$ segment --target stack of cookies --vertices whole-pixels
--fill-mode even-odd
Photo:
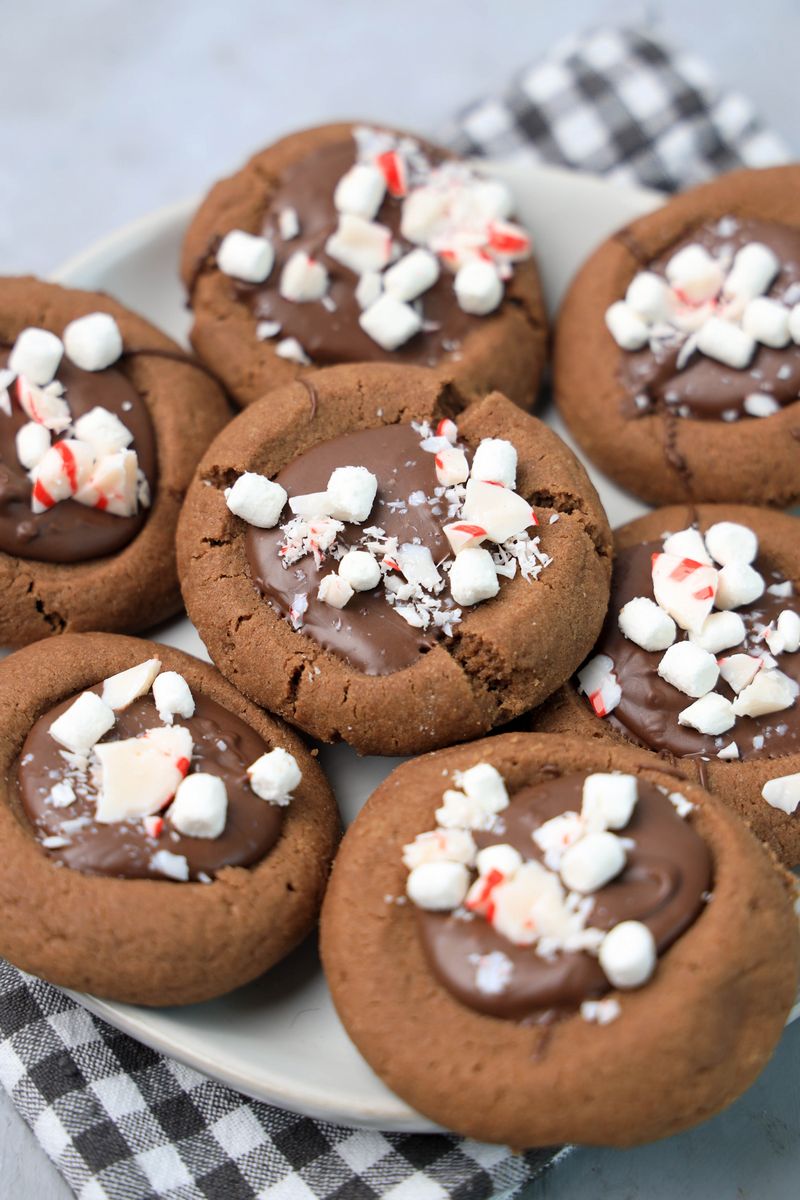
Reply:
[[[616,1146],[650,1140],[699,1122],[736,1098],[769,1060],[794,998],[800,957],[790,868],[800,863],[800,552],[795,518],[778,511],[800,498],[800,167],[738,174],[681,197],[609,239],[576,277],[555,330],[554,388],[563,416],[588,458],[656,510],[613,534],[585,467],[533,410],[549,339],[534,253],[505,185],[410,134],[365,126],[334,125],[286,137],[211,190],[186,231],[181,270],[193,316],[193,358],[111,299],[23,279],[0,283],[0,563],[8,578],[0,628],[13,653],[0,667],[3,864],[0,874],[0,953],[60,985],[146,1005],[189,1003],[223,994],[276,965],[321,919],[323,967],[342,1023],[370,1065],[410,1105],[450,1130],[520,1148],[568,1140]],[[362,754],[417,756],[388,774],[339,845],[339,810],[312,747],[296,731],[320,742],[345,742]],[[131,635],[186,607],[214,666]]]

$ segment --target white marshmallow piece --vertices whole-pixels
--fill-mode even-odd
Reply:
[[[487,536],[491,541],[502,543],[512,536],[521,533],[530,526],[536,524],[536,519],[528,502],[521,496],[507,488],[470,477],[466,485],[466,493],[461,516],[462,522],[478,525],[486,530]]]
[[[682,300],[690,304],[699,304],[714,298],[719,291],[723,281],[723,272],[720,265],[700,243],[692,243],[684,247],[670,258],[664,270],[667,278]]]
[[[338,574],[351,588],[355,592],[361,592],[369,590],[377,586],[381,578],[380,567],[375,557],[367,551],[361,550],[348,550],[339,561]]]
[[[469,887],[470,877],[467,868],[462,863],[441,861],[424,863],[412,869],[407,879],[406,890],[408,897],[418,907],[430,911],[451,911],[461,905],[466,897]]]
[[[18,459],[20,463],[26,470],[30,470],[38,464],[50,448],[51,442],[50,433],[44,426],[31,421],[20,427],[15,436],[15,446]]]
[[[386,271],[383,277],[383,285],[386,292],[401,301],[409,302],[415,299],[435,284],[439,276],[439,262],[435,255],[424,249],[417,248],[402,257]]]
[[[167,728],[157,727],[138,737],[98,744],[95,749],[100,769],[99,788],[95,817],[100,824],[109,824],[158,813],[174,795],[189,769],[193,747],[191,733],[184,727]]]
[[[512,443],[506,439],[484,438],[479,444],[474,455],[470,474],[474,479],[502,484],[503,487],[513,490],[516,486],[517,452]]]
[[[703,734],[715,736],[725,733],[734,726],[736,718],[732,702],[715,692],[709,692],[679,713],[678,718],[679,724],[691,727]]]
[[[468,606],[480,603],[496,596],[499,590],[499,583],[495,566],[491,554],[485,549],[478,547],[469,547],[458,553],[450,569],[449,578],[451,595],[456,604]]]
[[[598,957],[601,968],[612,986],[621,989],[633,989],[641,986],[649,980],[655,969],[657,958],[655,939],[647,926],[637,921],[624,921],[612,928],[606,935],[600,947]]]
[[[355,289],[355,298],[361,310],[367,309],[379,299],[383,289],[383,277],[377,271],[368,271],[361,274]]]
[[[102,407],[97,406],[76,420],[74,428],[78,439],[87,443],[98,458],[127,448],[133,441],[133,434],[115,414]]]
[[[292,794],[300,784],[302,777],[301,771],[294,756],[279,746],[271,751],[260,756],[247,770],[251,788],[256,795],[269,802],[281,806],[288,806]]]
[[[318,588],[317,597],[321,602],[338,609],[343,609],[354,595],[354,590],[343,577],[337,574],[332,573],[323,577]]]
[[[672,306],[670,289],[663,279],[654,272],[645,271],[637,274],[630,283],[625,296],[625,302],[636,314],[649,324],[659,323],[667,320],[671,314]]]
[[[648,325],[641,315],[633,309],[631,305],[624,301],[616,301],[605,312],[605,323],[612,337],[620,348],[629,351],[635,351],[641,349],[649,342],[650,330]]]
[[[767,417],[773,415],[780,410],[780,404],[771,396],[760,393],[752,393],[745,397],[743,404],[744,411],[752,417],[761,418]]]
[[[788,345],[790,340],[789,323],[789,309],[777,300],[761,296],[749,301],[744,310],[741,323],[743,330],[761,344],[775,348],[782,348]]]
[[[757,717],[784,710],[792,706],[798,693],[795,682],[778,669],[762,669],[757,673],[752,682],[739,693],[733,703],[733,709],[736,716]]]
[[[725,281],[723,290],[726,297],[747,301],[765,293],[780,269],[779,260],[772,250],[762,243],[753,242],[745,245],[735,255],[732,267]]]
[[[278,224],[280,236],[283,241],[288,241],[292,240],[300,234],[300,224],[297,212],[293,207],[286,207],[280,211],[278,219]]]
[[[244,472],[236,481],[232,487],[225,489],[224,495],[228,509],[249,524],[261,528],[272,528],[277,525],[282,511],[287,502],[287,493],[282,486],[264,476],[254,472]]]
[[[704,322],[697,334],[697,349],[703,354],[732,368],[741,370],[748,366],[755,352],[756,342],[754,338],[732,322],[713,316]]]
[[[63,336],[64,348],[67,356],[75,365],[84,370],[93,372],[104,370],[119,359],[123,350],[123,341],[120,329],[114,317],[105,312],[95,312],[71,321],[64,330]]]
[[[638,799],[638,783],[635,776],[621,773],[594,773],[585,778],[582,790],[582,817],[587,827],[593,831],[622,829],[629,823]]]
[[[16,375],[22,375],[33,384],[41,387],[48,384],[53,380],[61,360],[64,348],[60,339],[49,331],[39,328],[30,327],[23,330],[18,336],[8,358],[8,369]]]
[[[777,631],[783,643],[783,651],[790,653],[796,653],[800,647],[800,614],[791,610],[784,610],[779,614],[776,624]]]
[[[509,798],[504,779],[498,770],[489,763],[483,762],[455,775],[455,782],[470,799],[479,801],[495,813],[502,811],[508,806]]]
[[[116,719],[113,710],[96,693],[87,691],[81,694],[49,727],[50,736],[72,753],[86,755],[100,739],[113,728]]]
[[[800,343],[800,303],[794,305],[790,311],[789,320],[789,330],[792,340],[796,343]]]
[[[334,204],[338,212],[356,215],[371,221],[379,210],[385,195],[386,183],[383,173],[376,167],[369,164],[357,163],[340,178],[334,191]]]
[[[765,582],[762,576],[746,562],[733,561],[723,566],[719,572],[718,585],[715,601],[716,607],[721,610],[731,610],[753,602],[760,598],[765,589]]]
[[[115,712],[123,710],[140,697],[146,694],[150,689],[161,668],[161,661],[154,657],[133,667],[113,675],[103,681],[102,700]]]
[[[725,521],[716,523],[707,530],[705,537],[705,543],[714,560],[722,566],[735,562],[751,564],[758,555],[758,537],[749,527],[737,523]]]
[[[496,268],[492,263],[482,259],[474,259],[459,267],[454,280],[454,289],[459,307],[465,312],[475,315],[486,315],[494,311],[500,304],[503,298],[504,287]]]
[[[188,720],[194,715],[195,703],[189,685],[182,675],[174,671],[165,671],[158,675],[153,683],[153,695],[159,717],[166,725],[172,725],[176,715]]]
[[[690,641],[712,654],[717,654],[724,650],[735,647],[744,641],[746,634],[744,622],[740,615],[731,611],[713,612],[707,617],[700,630],[690,633]]]
[[[560,868],[561,879],[569,890],[585,894],[597,891],[611,881],[624,869],[626,862],[625,848],[620,838],[607,830],[588,834],[566,850],[561,859]]]
[[[472,835],[468,830],[456,828],[446,829],[438,829],[418,834],[413,842],[403,846],[402,861],[409,871],[424,863],[442,861],[459,862],[469,866],[475,863],[477,849]]]
[[[357,275],[370,271],[380,271],[390,262],[392,253],[392,235],[390,230],[385,226],[355,214],[344,213],[340,216],[337,230],[326,242],[326,251],[329,256],[353,272]]]
[[[618,618],[619,627],[624,636],[647,651],[665,650],[674,642],[676,635],[676,625],[672,618],[648,597],[636,597],[627,602],[620,611]]]
[[[377,492],[377,477],[363,466],[345,466],[334,469],[329,479],[327,487],[331,516],[338,520],[359,524],[368,518]]]
[[[652,577],[655,599],[659,606],[671,616],[682,629],[699,632],[712,609],[717,591],[718,573],[715,568],[692,560],[665,553],[654,555],[652,566]]]
[[[271,242],[266,238],[252,235],[242,230],[233,230],[225,235],[217,252],[217,265],[224,274],[245,282],[256,283],[264,282],[269,276],[274,266],[274,252]]]
[[[187,857],[175,854],[165,849],[160,849],[151,856],[150,867],[169,878],[179,881],[188,881],[190,872]]]
[[[383,349],[390,352],[396,350],[422,329],[422,318],[411,306],[387,294],[383,294],[360,314],[359,323],[364,332]]]
[[[70,439],[62,439],[51,446],[31,471],[33,486],[31,503],[32,511],[36,514],[46,511],[56,503],[74,496],[80,500],[80,491],[89,480],[93,471],[94,457],[90,447],[81,441]]]
[[[764,784],[761,794],[763,798],[769,805],[790,815],[796,812],[800,803],[800,773],[770,779]]]
[[[669,535],[664,541],[663,546],[664,552],[681,558],[685,558],[711,566],[712,561],[705,544],[703,536],[696,528],[688,528]]]
[[[740,653],[719,659],[720,676],[737,695],[751,683],[763,665],[761,659],[744,653]]]
[[[281,273],[279,288],[281,296],[291,302],[302,303],[320,300],[328,290],[328,273],[322,264],[303,251],[296,251],[286,262]]]
[[[685,694],[695,698],[702,697],[713,689],[719,676],[719,668],[713,655],[688,641],[682,641],[676,643],[666,651],[657,668],[658,675],[669,684]]]
[[[446,487],[465,482],[469,475],[469,465],[464,451],[452,446],[448,446],[435,453],[435,467],[437,479],[439,484]]]
[[[226,822],[228,800],[225,783],[220,777],[207,773],[197,772],[187,776],[179,785],[167,815],[170,822],[184,836],[193,838],[216,839],[223,833]]]
[[[486,876],[496,872],[508,879],[512,878],[523,862],[522,856],[513,846],[503,843],[499,843],[487,847],[477,852],[476,865],[480,876]]]
[[[425,546],[412,543],[406,543],[399,546],[394,557],[407,581],[410,585],[418,585],[428,590],[437,590],[442,578],[435,564],[430,550]]]

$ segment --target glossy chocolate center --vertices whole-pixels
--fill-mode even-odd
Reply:
[[[270,748],[250,726],[214,701],[195,692],[195,713],[190,719],[176,718],[174,723],[190,730],[194,745],[190,770],[217,775],[225,781],[228,803],[225,829],[217,839],[186,837],[172,827],[167,817],[159,837],[148,837],[141,817],[108,825],[94,821],[98,793],[90,779],[69,766],[49,730],[54,720],[74,702],[74,695],[38,719],[27,736],[17,767],[18,791],[24,811],[33,826],[37,839],[64,838],[67,845],[45,850],[51,858],[65,866],[85,873],[117,877],[165,879],[164,873],[153,867],[153,856],[162,849],[187,858],[191,880],[212,876],[225,866],[250,866],[262,860],[280,836],[283,809],[258,798],[250,787],[245,769]],[[135,737],[162,724],[151,696],[141,698],[117,715],[116,725],[103,742]],[[71,782],[77,798],[64,808],[52,803],[53,787],[61,781]],[[102,693],[102,684],[90,690]]]
[[[693,418],[730,420],[747,416],[744,404],[745,398],[756,393],[768,396],[781,406],[793,403],[800,395],[800,347],[793,342],[781,350],[758,343],[749,367],[739,371],[695,351],[685,367],[678,371],[677,360],[685,339],[681,338],[659,343],[655,353],[650,347],[636,352],[621,352],[619,375],[626,395],[624,411],[627,416],[639,416],[655,409]],[[684,246],[698,242],[716,258],[723,251],[732,255],[748,242],[761,242],[774,251],[781,265],[778,274],[766,294],[791,306],[800,300],[800,230],[768,221],[727,217],[719,221],[701,224],[645,268],[664,276],[667,263]],[[636,397],[643,397],[644,401],[637,405]]]
[[[577,1007],[584,999],[602,996],[610,987],[595,957],[586,952],[557,953],[545,959],[531,946],[516,946],[500,934],[480,915],[442,914],[415,909],[422,945],[432,969],[443,985],[465,1005],[492,1016],[519,1020]],[[669,799],[654,785],[638,780],[639,799],[629,824],[617,834],[636,843],[627,851],[627,864],[621,875],[596,893],[586,925],[604,931],[627,919],[643,922],[651,931],[661,954],[694,922],[711,887],[711,859],[706,845],[686,820],[679,817]],[[478,849],[497,843],[511,844],[527,860],[543,858],[531,835],[542,823],[565,812],[581,810],[584,774],[572,774],[524,788],[513,795],[492,833],[473,833]],[[498,951],[511,962],[511,975],[502,991],[490,995],[478,986],[479,959]]]
[[[0,551],[20,558],[56,563],[77,563],[117,553],[132,541],[147,520],[149,509],[141,505],[135,516],[122,517],[67,499],[40,514],[33,514],[31,507],[32,484],[25,469],[19,462],[15,444],[15,433],[30,420],[17,401],[15,382],[9,389],[12,405],[11,416],[0,411]],[[64,357],[55,378],[65,387],[64,399],[68,402],[73,422],[95,407],[102,407],[115,415],[134,436],[130,448],[136,451],[139,465],[147,480],[153,498],[157,481],[157,457],[155,435],[147,407],[125,373],[114,367],[98,372],[83,371]],[[8,352],[0,353],[0,370],[7,364]],[[56,441],[69,436],[68,432],[53,436]]]

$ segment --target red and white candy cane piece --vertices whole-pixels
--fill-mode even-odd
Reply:
[[[32,500],[32,511],[36,514],[43,513],[59,502],[76,495],[89,477],[94,463],[94,456],[89,446],[77,440],[63,439],[50,447],[31,473],[33,485]]]
[[[114,823],[131,818],[156,815],[174,795],[184,777],[188,774],[193,748],[191,733],[185,726],[149,728],[142,736],[105,743],[97,743],[95,749],[101,772],[96,818],[99,823]]]
[[[496,254],[512,261],[520,261],[530,256],[530,239],[527,233],[520,226],[508,221],[491,221],[488,227],[488,241],[489,249]]]
[[[506,881],[508,877],[498,869],[494,868],[487,873],[480,876],[471,886],[465,900],[465,906],[468,910],[482,914],[490,923],[494,916],[495,906],[493,896],[495,889]]]
[[[160,816],[151,815],[144,818],[143,823],[147,837],[158,838],[163,830],[164,826],[164,819]]]
[[[377,156],[376,165],[383,175],[386,182],[386,187],[392,197],[399,198],[406,196],[408,189],[408,174],[405,160],[399,152],[391,150]]]
[[[683,558],[665,553],[655,553],[652,558],[652,577],[655,600],[676,622],[681,628],[694,632],[699,632],[713,607],[717,592],[719,573],[715,568],[688,558]]]
[[[448,418],[443,418],[438,422],[435,432],[437,437],[445,437],[454,447],[458,439],[458,431],[456,423]]]
[[[600,654],[593,657],[577,674],[578,690],[586,695],[596,715],[605,718],[621,701],[621,689],[614,671],[614,661],[607,655]]]
[[[466,496],[462,512],[464,522],[478,524],[487,530],[488,539],[500,543],[538,523],[529,503],[521,496],[507,488],[493,482],[470,478],[466,486]]]
[[[20,406],[30,419],[55,433],[63,432],[71,424],[71,416],[68,404],[60,395],[31,383],[27,377],[20,375],[16,382],[16,396]]]
[[[455,447],[449,447],[438,452],[435,457],[435,465],[437,480],[442,486],[450,486],[464,482],[469,477],[469,467],[464,451]]]
[[[444,526],[443,530],[453,552],[456,556],[461,550],[479,546],[488,536],[485,528],[477,524],[465,522],[456,522]]]
[[[344,213],[340,215],[337,231],[326,241],[326,251],[330,256],[358,275],[371,271],[380,271],[390,262],[392,251],[392,235],[390,230],[385,226],[356,215]]]
[[[75,495],[77,502],[123,517],[135,515],[137,508],[137,481],[138,459],[135,451],[124,450],[103,457],[97,461],[90,475]]]

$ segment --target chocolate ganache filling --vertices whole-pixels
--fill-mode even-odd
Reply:
[[[40,842],[54,838],[59,844],[44,847],[51,858],[67,867],[89,874],[128,878],[165,879],[154,858],[160,850],[187,859],[190,880],[207,879],[226,866],[249,867],[264,858],[280,836],[283,809],[258,797],[250,787],[246,768],[268,750],[261,737],[241,719],[212,700],[195,692],[195,713],[190,719],[176,718],[174,723],[189,729],[194,743],[190,772],[200,771],[223,778],[228,800],[225,828],[217,838],[188,837],[178,832],[166,818],[158,836],[148,836],[142,818],[106,824],[94,820],[98,794],[90,776],[70,766],[60,746],[49,733],[52,722],[74,703],[74,695],[39,718],[30,730],[17,764],[17,785],[22,807]],[[151,695],[139,699],[117,714],[116,725],[102,742],[136,737],[162,724]],[[54,788],[60,783],[69,783],[76,797],[68,804],[54,803]],[[89,690],[101,694],[102,684]]]
[[[338,560],[329,553],[318,566],[310,553],[294,564],[285,567],[280,552],[283,535],[281,528],[267,529],[247,526],[246,551],[254,583],[263,596],[288,620],[300,594],[308,605],[302,616],[302,632],[314,638],[320,645],[341,655],[348,663],[367,674],[384,675],[411,666],[443,636],[443,628],[431,622],[426,630],[412,626],[388,604],[383,586],[355,594],[344,609],[333,608],[316,597],[321,578],[337,570]],[[420,435],[411,425],[401,424],[354,432],[315,446],[282,470],[274,479],[292,496],[325,490],[332,471],[346,464],[361,464],[378,478],[378,491],[368,520],[361,525],[346,524],[336,543],[344,550],[359,547],[366,529],[378,527],[401,543],[418,542],[429,549],[437,566],[452,553],[442,529],[448,518],[448,500],[433,493],[437,485],[433,455],[420,449]],[[446,585],[441,594],[443,607],[452,605]],[[287,521],[292,515],[287,509],[281,520]]]
[[[621,353],[619,375],[626,397],[622,405],[626,416],[642,416],[655,409],[697,419],[733,420],[751,415],[744,401],[753,396],[762,397],[760,414],[794,403],[800,396],[800,346],[791,341],[785,347],[777,348],[758,342],[751,360],[744,369],[734,369],[695,350],[684,366],[678,363],[687,339],[676,332],[674,336],[654,339],[642,350]],[[800,301],[800,230],[764,220],[728,217],[699,225],[643,269],[664,277],[668,261],[685,246],[699,244],[721,263],[729,265],[736,252],[749,243],[761,243],[773,251],[781,266],[765,295],[791,307]]]
[[[252,286],[238,284],[240,294],[247,297],[256,320],[279,323],[281,338],[295,337],[315,364],[386,360],[388,353],[359,326],[361,308],[354,293],[360,277],[326,253],[326,241],[337,229],[339,215],[333,202],[336,185],[356,161],[356,142],[351,139],[315,150],[285,170],[265,212],[261,232],[275,247],[275,262],[267,284]],[[453,351],[488,318],[466,314],[458,305],[453,288],[453,274],[443,269],[438,279],[423,295],[425,323],[422,329],[391,354],[393,361],[431,366]],[[281,297],[278,284],[283,266],[296,251],[303,251],[325,267],[331,280],[323,301],[296,303]],[[404,255],[416,247],[399,233],[403,200],[387,192],[374,221],[387,227]],[[299,218],[300,233],[288,241],[281,238],[280,213],[292,208]],[[425,155],[434,167],[442,157],[429,149]]]
[[[559,951],[544,957],[532,946],[518,946],[496,931],[483,916],[461,910],[445,914],[414,907],[423,950],[437,978],[463,1004],[493,1017],[520,1020],[577,1008],[583,1000],[601,996],[610,988],[595,956],[585,951]],[[712,884],[711,858],[705,843],[656,786],[638,779],[638,804],[620,836],[633,840],[627,851],[627,865],[613,881],[596,891],[586,924],[605,932],[623,921],[642,921],[651,931],[660,955],[696,920]],[[472,831],[478,850],[494,844],[510,844],[528,861],[544,858],[531,835],[544,822],[567,812],[580,812],[585,774],[572,774],[523,788],[511,796],[509,806],[500,813],[491,832]],[[480,963],[493,954],[503,955],[507,961],[501,989],[481,987]]]
[[[656,672],[664,651],[648,652],[624,636],[618,626],[619,609],[636,596],[652,597],[651,556],[663,549],[658,541],[629,548],[618,553],[614,568],[610,606],[604,628],[593,652],[610,656],[621,691],[621,700],[606,720],[623,735],[650,749],[668,752],[679,757],[714,757],[724,747],[735,741],[741,761],[795,754],[800,748],[800,709],[796,701],[790,708],[757,717],[739,716],[731,729],[721,736],[708,736],[678,722],[678,714],[692,703],[692,698],[663,680]],[[769,587],[785,583],[784,577],[762,558],[753,565],[768,585],[762,596],[750,605],[735,609],[746,625],[746,641],[722,652],[720,656],[764,651],[764,643],[758,633],[783,611],[793,606],[793,599],[770,592]],[[800,685],[800,653],[780,655],[779,669]],[[734,691],[720,678],[715,690],[733,702]],[[689,636],[679,628],[677,641]]]
[[[35,514],[31,506],[33,486],[26,470],[19,461],[15,441],[16,433],[30,420],[17,400],[17,384],[14,380],[9,389],[11,415],[0,411],[0,551],[20,558],[56,563],[78,563],[117,553],[134,539],[146,521],[149,509],[140,503],[134,516],[122,516],[67,499],[57,503],[46,511]],[[78,367],[64,357],[55,378],[63,387],[73,422],[96,407],[104,408],[118,418],[134,437],[130,448],[136,451],[139,466],[153,496],[157,481],[157,459],[155,435],[147,407],[126,374],[115,366],[92,373]],[[8,364],[8,352],[0,350],[0,371]],[[54,444],[71,434],[67,431],[53,435]]]

